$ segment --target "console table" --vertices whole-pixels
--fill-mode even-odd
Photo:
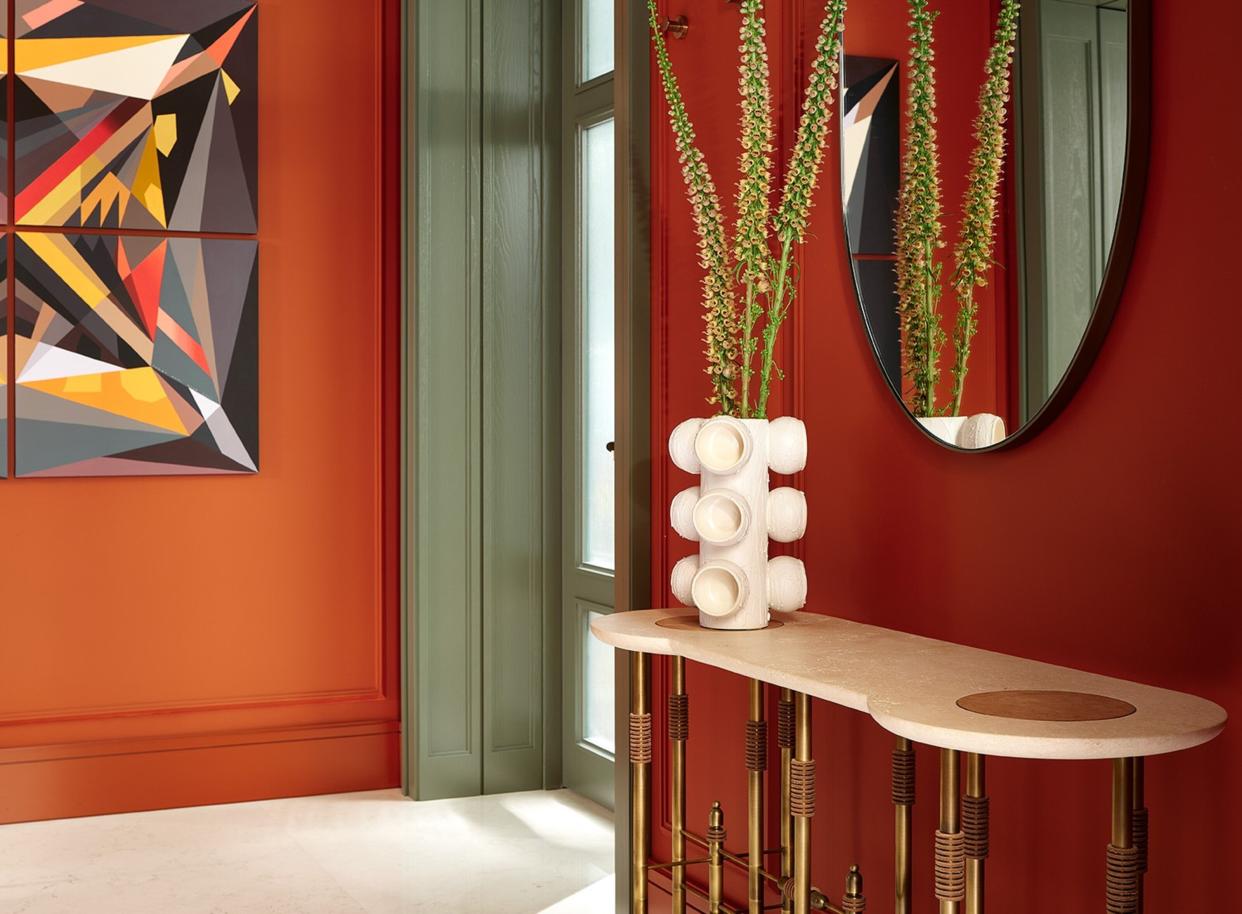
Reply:
[[[810,828],[815,809],[815,768],[811,753],[811,697],[866,713],[893,735],[892,794],[895,811],[895,914],[909,914],[915,742],[940,749],[939,827],[935,837],[935,890],[942,914],[981,914],[989,829],[984,764],[988,755],[1040,759],[1113,759],[1112,832],[1106,855],[1106,911],[1110,914],[1137,914],[1143,909],[1142,876],[1146,869],[1147,813],[1143,798],[1143,758],[1198,746],[1219,735],[1228,716],[1219,705],[1190,695],[811,613],[772,614],[772,623],[762,631],[728,632],[700,628],[695,611],[655,609],[614,614],[591,623],[596,638],[631,653],[630,717],[632,912],[647,911],[647,873],[656,868],[670,871],[674,914],[683,914],[691,887],[684,878],[687,865],[707,864],[707,907],[710,914],[739,914],[722,899],[724,865],[744,867],[749,875],[748,914],[759,914],[767,908],[765,889],[779,891],[781,911],[796,914],[819,910],[850,914],[866,910],[861,874],[852,867],[836,903],[810,883]],[[687,659],[750,678],[746,763],[749,773],[747,855],[726,852],[723,810],[716,804],[702,836],[685,825],[685,743],[689,733],[684,668]],[[653,747],[649,687],[651,654],[673,657],[668,713],[673,861],[649,862],[650,775]],[[781,770],[780,848],[763,848],[763,778],[767,763],[767,723],[764,718],[764,685],[780,688],[777,728]],[[688,859],[686,842],[702,847],[703,859]],[[779,857],[779,867],[768,867],[766,857]],[[962,756],[967,774],[962,790]]]

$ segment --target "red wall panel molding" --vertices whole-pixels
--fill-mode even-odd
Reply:
[[[398,0],[377,0],[345,6],[325,0],[260,0],[260,339],[262,472],[249,478],[7,480],[0,484],[0,500],[10,524],[0,563],[5,592],[0,643],[0,822],[398,785],[399,781],[399,668],[397,558],[399,255],[400,44]]]
[[[811,520],[801,551],[811,580],[808,609],[1200,694],[1242,712],[1242,572],[1237,561],[1242,544],[1242,436],[1229,418],[1236,409],[1235,285],[1230,255],[1188,255],[1187,233],[1225,245],[1242,202],[1242,128],[1220,96],[1201,87],[1231,85],[1231,35],[1242,27],[1242,9],[1223,0],[1202,4],[1156,4],[1152,159],[1145,212],[1134,265],[1110,335],[1085,384],[1054,425],[1020,448],[987,455],[955,454],[926,441],[894,401],[873,359],[855,302],[841,235],[835,129],[802,266],[803,296],[784,344],[787,375],[774,413],[795,412],[808,422],[810,463],[796,485],[807,493]],[[1104,763],[1037,763],[998,759],[989,766],[993,837],[987,877],[990,902],[1011,914],[1102,910],[1110,775]],[[1242,732],[1234,727],[1209,746],[1148,763],[1147,786],[1152,825],[1148,910],[1231,910],[1234,889],[1218,876],[1242,856],[1242,837],[1230,824],[1242,817]],[[699,364],[701,313],[693,229],[657,83],[653,75],[652,516],[665,517],[670,497],[692,481],[671,466],[664,449],[670,429],[687,417],[704,414],[707,385]],[[864,717],[816,703],[814,734],[821,799],[814,844],[815,882],[836,893],[849,863],[861,863],[873,905],[885,909],[893,868],[888,785],[890,738]],[[689,663],[688,827],[703,830],[712,800],[724,802],[734,851],[744,851],[746,684],[741,679]],[[731,197],[736,177],[736,5],[702,1],[684,5],[694,25],[687,40],[670,44],[688,107],[723,197]],[[779,146],[788,150],[822,4],[767,4]],[[931,912],[936,753],[923,750],[915,818],[917,911]],[[852,4],[846,19],[847,52],[902,58],[872,15],[904,18],[900,0]],[[653,605],[672,605],[667,571],[694,546],[659,528],[653,542]],[[949,55],[946,43],[970,37],[945,28],[937,56],[947,66],[981,65],[981,55]],[[666,813],[657,805],[653,853],[664,860],[669,852]],[[962,130],[969,118],[943,97],[942,134]],[[661,714],[668,666],[655,662],[653,707]],[[945,154],[946,185],[960,179],[965,157]],[[667,787],[667,769],[658,755],[654,777],[658,805]],[[745,880],[729,876],[730,901],[745,902]]]

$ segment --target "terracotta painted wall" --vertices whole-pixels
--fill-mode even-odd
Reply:
[[[856,310],[842,247],[835,156],[826,171],[803,264],[805,296],[784,353],[789,374],[778,407],[808,420],[811,467],[795,482],[807,491],[811,531],[795,551],[807,560],[815,611],[1194,692],[1242,713],[1242,482],[1242,434],[1235,423],[1237,299],[1227,244],[1242,200],[1242,133],[1220,88],[1232,84],[1230,35],[1242,27],[1242,10],[1225,0],[1199,4],[1156,3],[1152,164],[1145,215],[1130,279],[1113,328],[1092,373],[1064,414],[1039,437],[1018,449],[990,455],[959,455],[930,445],[900,412],[876,368]],[[1108,764],[1000,760],[988,767],[994,835],[988,877],[990,903],[1011,914],[1102,911],[1105,846],[1108,839]],[[1242,838],[1234,825],[1242,815],[1242,733],[1235,723],[1215,744],[1148,764],[1148,792],[1152,821],[1149,910],[1226,911],[1237,906],[1228,874],[1242,855]],[[669,497],[690,482],[665,456],[662,444],[677,421],[703,413],[698,285],[690,220],[662,106],[653,104],[653,401],[654,517],[666,516]],[[815,743],[821,798],[814,842],[815,882],[836,896],[849,863],[861,863],[875,910],[891,910],[891,810],[888,797],[889,737],[864,716],[815,703]],[[701,831],[713,799],[724,801],[734,851],[745,847],[744,680],[690,665],[689,822]],[[690,37],[672,46],[691,111],[721,188],[731,195],[734,179],[736,6],[707,0],[675,0],[665,10],[692,20]],[[801,0],[770,5],[770,34],[782,144],[788,145],[797,90],[822,7]],[[916,818],[916,910],[930,913],[936,755],[922,750]],[[671,606],[667,570],[692,547],[666,530],[653,547],[654,603]],[[667,814],[656,814],[655,853],[668,859]],[[854,3],[846,27],[867,35],[863,20],[876,4]],[[667,686],[667,667],[655,663],[657,715]],[[744,882],[729,876],[731,901],[745,901]],[[1216,253],[1188,254],[1188,235]],[[657,790],[668,786],[662,754],[656,770]]]
[[[344,5],[326,0],[260,0],[261,473],[251,478],[37,480],[0,482],[0,507],[8,529],[0,554],[0,822],[398,785],[399,657],[396,592],[397,296],[398,2],[379,0]]]

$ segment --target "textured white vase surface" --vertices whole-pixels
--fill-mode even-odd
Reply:
[[[985,413],[968,416],[919,417],[918,422],[939,439],[949,444],[965,449],[976,449],[990,447],[1003,441],[1006,436],[1006,427],[1003,419],[997,415]]]
[[[690,419],[678,426],[669,438],[669,453],[677,467],[700,476],[699,484],[680,491],[670,504],[670,525],[683,538],[699,544],[698,554],[685,557],[674,566],[670,583],[676,599],[699,610],[700,623],[705,627],[730,630],[760,629],[768,625],[770,609],[789,612],[805,606],[807,587],[805,568],[800,560],[789,557],[768,558],[769,539],[785,543],[799,540],[806,531],[807,507],[804,493],[786,486],[770,491],[769,471],[787,475],[805,468],[807,453],[805,424],[796,419],[758,420],[719,416],[709,419]]]

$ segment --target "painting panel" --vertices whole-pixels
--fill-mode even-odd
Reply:
[[[257,230],[257,10],[253,0],[16,0],[14,115],[15,127],[15,219],[22,225],[249,234]]]
[[[18,476],[81,476],[255,473],[258,468],[258,373],[257,244],[255,240],[21,232],[15,238],[16,462]]]

